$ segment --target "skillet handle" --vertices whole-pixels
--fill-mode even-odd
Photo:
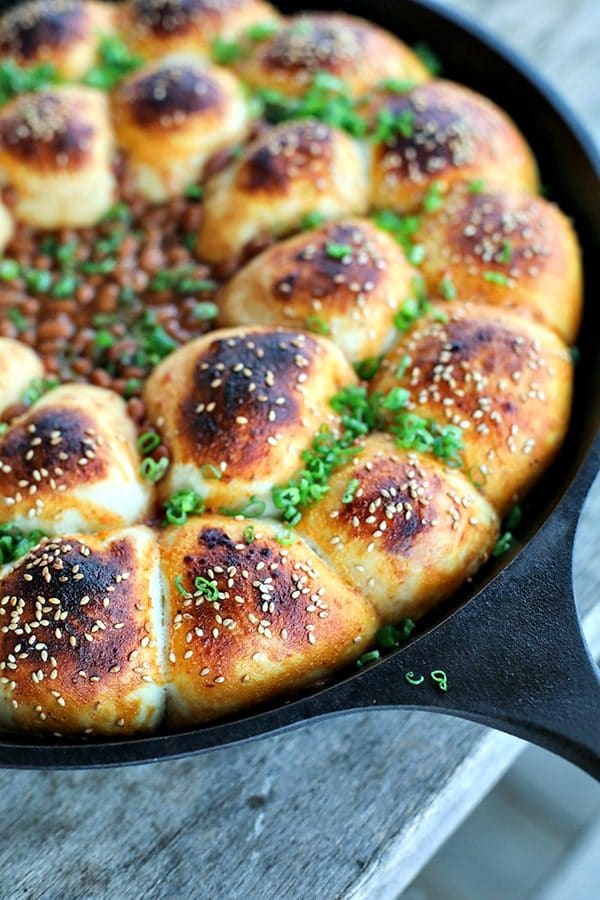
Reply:
[[[590,655],[580,627],[573,595],[572,574],[573,543],[580,509],[600,460],[600,443],[598,441],[583,470],[549,520],[528,544],[527,553],[521,553],[482,592],[440,625],[379,664],[363,672],[365,677],[347,683],[353,708],[391,705],[438,711],[475,721],[511,733],[563,756],[600,781],[600,672]],[[447,691],[443,691],[430,673],[438,669],[446,673]],[[425,679],[418,685],[410,684],[405,677],[410,672]]]

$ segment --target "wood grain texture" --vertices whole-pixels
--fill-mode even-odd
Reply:
[[[0,786],[6,812],[0,824],[0,896],[13,900],[179,898],[187,900],[299,898],[395,898],[450,832],[502,774],[521,747],[517,740],[464,722],[430,714],[382,711],[314,723],[299,731],[193,759],[133,769],[86,773],[0,772]],[[600,5],[594,0],[453,0],[452,5],[471,13],[532,57],[585,118],[595,135],[600,137],[600,96],[597,91],[597,35],[600,28]],[[586,507],[577,543],[576,584],[580,607],[589,611],[598,597],[600,485],[598,481]],[[588,620],[600,651],[600,615]]]

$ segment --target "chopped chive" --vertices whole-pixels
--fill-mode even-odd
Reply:
[[[439,182],[435,181],[428,188],[423,201],[423,207],[427,213],[432,213],[439,210],[443,205],[443,200],[442,187]]]
[[[239,60],[246,55],[246,50],[240,42],[233,40],[228,40],[218,36],[212,44],[212,57],[214,62],[222,65],[226,65]]]
[[[360,481],[357,479],[351,479],[348,484],[343,495],[342,499],[342,503],[347,504],[351,503],[353,501],[356,491],[360,485]]]
[[[328,257],[337,260],[341,260],[352,255],[352,245],[331,242],[326,245],[326,253]]]
[[[21,266],[16,260],[7,258],[0,260],[0,280],[9,281],[18,278],[21,273]]]
[[[441,296],[445,299],[450,301],[456,299],[457,291],[451,277],[447,275],[440,281],[439,289]]]
[[[173,495],[170,499],[163,504],[165,512],[165,519],[168,524],[180,526],[186,523],[189,515],[198,515],[202,513],[205,507],[204,502],[200,496],[193,490],[182,490]]]
[[[381,659],[381,654],[379,650],[375,649],[367,652],[363,654],[356,661],[356,665],[359,669],[363,667],[369,663]]]
[[[321,316],[315,315],[310,315],[304,321],[304,325],[306,329],[318,335],[325,336],[331,334],[331,330],[328,324]]]
[[[16,307],[8,309],[7,316],[14,326],[19,334],[26,332],[28,328],[28,323],[26,318],[21,311],[21,310]]]
[[[140,463],[140,473],[144,478],[154,484],[160,481],[166,473],[169,467],[169,462],[168,458],[164,457],[157,461],[151,457],[147,457]]]
[[[491,283],[502,286],[509,286],[509,281],[508,277],[504,274],[496,271],[489,270],[484,272],[483,277],[486,282]]]
[[[382,362],[383,356],[378,356],[376,357],[369,357],[355,364],[354,367],[356,373],[361,380],[371,380],[378,372]]]
[[[216,580],[210,580],[202,576],[197,576],[194,580],[194,585],[197,592],[211,602],[217,602],[219,599],[219,592]]]
[[[137,439],[137,446],[138,450],[142,455],[146,456],[152,453],[161,443],[161,438],[155,431],[146,431]]]
[[[266,21],[264,22],[259,22],[249,27],[246,32],[249,39],[255,42],[261,42],[270,38],[279,31],[279,25],[273,21]]]
[[[201,185],[195,184],[191,184],[185,189],[184,195],[187,199],[194,200],[201,200],[204,195],[204,189]]]
[[[499,257],[499,261],[507,264],[511,262],[513,255],[513,246],[512,242],[508,240],[504,240],[502,244],[502,248]]]
[[[326,220],[325,215],[315,210],[304,215],[300,221],[300,228],[304,231],[315,229],[323,225]]]
[[[222,479],[222,473],[215,465],[210,463],[206,463],[200,468],[200,472],[203,478],[211,480],[218,480]]]
[[[468,187],[469,192],[474,195],[477,195],[481,193],[485,190],[485,182],[482,178],[478,178],[473,180],[469,182]]]

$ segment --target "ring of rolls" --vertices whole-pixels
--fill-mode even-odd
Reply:
[[[15,200],[0,207],[0,246],[7,246],[14,218],[42,230],[93,225],[115,201],[114,154],[132,169],[140,196],[159,204],[203,179],[205,196],[196,253],[228,274],[219,296],[219,328],[176,350],[155,368],[145,386],[146,413],[169,451],[170,466],[156,486],[143,478],[134,424],[118,394],[87,384],[62,384],[0,432],[0,524],[45,535],[27,554],[0,569],[0,725],[61,735],[122,736],[202,723],[280,698],[327,677],[371,649],[378,628],[423,616],[477,571],[495,547],[502,517],[530,488],[553,459],[568,428],[572,387],[571,345],[578,331],[582,300],[580,253],[572,225],[556,206],[539,196],[535,159],[513,122],[490,101],[465,87],[432,77],[409,47],[373,24],[341,14],[309,14],[284,18],[263,0],[128,0],[116,7],[73,0],[32,0],[0,18],[0,53],[24,68],[49,61],[66,82],[15,98],[0,110],[0,176]],[[371,396],[401,389],[409,413],[460,431],[463,450],[459,468],[423,450],[400,446],[383,423],[357,440],[332,473],[322,497],[308,506],[284,543],[272,490],[293,478],[321,428],[340,435],[343,420],[329,400],[341,390],[360,386],[353,364],[381,355],[381,364],[365,389]],[[380,143],[310,118],[253,129],[248,86],[300,98],[318,72],[343,80],[372,122],[400,121],[400,128]],[[147,62],[108,94],[74,82],[93,62],[99,32],[114,32]],[[0,338],[0,416],[44,370],[36,352],[17,341]],[[417,240],[425,252],[421,267],[368,214],[380,208],[420,218]],[[236,40],[267,20],[273,30],[225,69],[210,60],[214,40]],[[418,272],[432,301],[408,329],[397,331],[394,319]],[[165,528],[155,511],[181,491],[195,491],[205,509]],[[238,146],[225,168],[202,176],[212,155]],[[223,514],[252,498],[261,515]],[[413,86],[401,92],[381,86],[388,79],[409,81]],[[433,185],[442,195],[436,209],[424,210]],[[317,316],[325,335],[306,330],[309,318]],[[451,282],[457,299],[443,299],[442,284]],[[304,219],[317,214],[314,227],[304,231]],[[266,233],[272,243],[257,254]]]

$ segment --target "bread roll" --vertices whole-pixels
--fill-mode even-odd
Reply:
[[[128,416],[125,402],[113,392],[88,385],[68,384],[49,392],[28,412],[14,421],[7,433],[0,438],[0,523],[11,523],[27,531],[39,529],[52,536],[68,532],[88,532],[135,523],[148,514],[152,493],[140,475],[134,425]]]
[[[172,56],[146,67],[126,80],[114,94],[114,120],[117,139],[124,150],[139,193],[150,201],[159,202],[182,194],[189,185],[199,179],[206,163],[212,154],[241,140],[247,132],[249,122],[247,106],[239,84],[233,75],[221,68],[205,66],[193,56]]]
[[[220,301],[220,320],[225,325],[249,325],[255,322],[319,329],[336,343],[350,360],[355,362],[378,354],[389,347],[395,336],[394,316],[402,300],[411,294],[415,271],[407,262],[397,242],[366,219],[346,219],[273,245],[241,269],[223,289]]]
[[[42,377],[45,372],[40,358],[35,352],[24,344],[18,341],[0,337],[0,417],[4,410],[13,405],[20,402],[23,394],[34,379]]]
[[[271,510],[271,488],[289,479],[302,465],[301,453],[308,448],[322,424],[336,425],[337,419],[328,401],[343,386],[357,382],[352,369],[336,346],[320,337],[281,329],[258,327],[220,330],[196,339],[169,356],[154,371],[147,382],[144,397],[148,414],[160,429],[171,456],[171,466],[159,486],[163,498],[183,490],[193,490],[206,500],[208,508],[243,507],[252,496]]]
[[[546,328],[504,309],[481,305],[449,304],[437,310],[447,318],[446,322],[427,317],[406,334],[386,357],[378,373],[371,383],[372,390],[386,392],[397,386],[409,389],[411,398],[409,409],[442,425],[456,425],[462,429],[464,472],[502,515],[525,494],[556,455],[567,430],[572,392],[572,365],[570,353],[561,340]]]
[[[391,208],[403,214],[420,208],[433,182],[439,182],[445,189],[455,182],[482,179],[488,184],[536,192],[538,184],[536,163],[523,137],[506,114],[488,99],[463,86],[446,81],[433,81],[402,95],[384,95],[375,101],[372,108],[373,119],[377,120],[383,110],[395,117],[397,126],[391,128],[389,137],[372,143],[371,180],[371,203],[377,208]]]
[[[304,93],[316,74],[324,72],[343,80],[350,92],[356,95],[362,95],[388,78],[417,84],[428,80],[429,74],[416,55],[402,42],[390,33],[363,19],[343,14],[344,13],[304,13],[291,17],[273,38],[260,43],[253,52],[244,57],[239,66],[240,72],[251,85],[278,91],[290,96],[299,96]]]
[[[0,113],[0,178],[15,190],[15,211],[16,217],[29,225],[44,229],[67,227],[83,227],[95,224],[112,204],[115,184],[111,166],[112,139],[105,95],[90,88],[64,86],[50,89],[36,94],[21,94]]]
[[[398,624],[405,617],[418,618],[458,588],[487,558],[498,536],[497,514],[461,472],[445,467],[431,455],[406,451],[396,447],[388,435],[374,434],[366,438],[353,461],[335,472],[329,483],[330,490],[322,500],[306,510],[297,529],[344,580],[364,593],[373,603],[384,623]]]
[[[190,52],[205,58],[210,56],[215,39],[233,40],[255,24],[277,19],[278,15],[273,7],[263,0],[125,0],[119,12],[119,24],[123,37],[134,50],[150,60],[175,52]]]
[[[446,285],[451,285],[458,298],[475,302],[490,303],[525,310],[555,330],[568,343],[575,339],[580,321],[582,305],[582,283],[581,256],[576,235],[570,222],[554,204],[518,191],[485,190],[474,194],[465,186],[457,186],[449,194],[438,211],[423,217],[422,226],[415,240],[426,248],[422,270],[431,292],[437,293]]]
[[[193,725],[280,697],[284,693],[317,681],[359,656],[369,645],[379,621],[372,606],[361,594],[342,582],[300,538],[283,548],[277,540],[278,528],[260,520],[253,523],[254,537],[247,543],[248,524],[217,515],[192,519],[183,527],[166,529],[160,536],[162,565],[168,601],[167,621],[170,634],[168,661],[168,722],[173,725]]]
[[[368,205],[366,175],[362,158],[357,145],[346,133],[316,121],[307,120],[299,122],[291,122],[269,129],[250,144],[238,160],[208,182],[202,223],[197,244],[200,256],[212,263],[224,262],[238,255],[252,242],[271,236],[279,237],[298,230],[303,216],[316,211],[329,218],[366,211]]]
[[[99,35],[112,31],[114,26],[114,11],[111,4],[86,0],[30,0],[13,7],[0,18],[0,54],[21,66],[29,67],[47,63],[52,64],[63,78],[78,79],[95,64]]]
[[[165,637],[162,620],[159,556],[154,534],[144,526],[91,536],[68,535],[52,540],[45,540],[19,561],[0,570],[0,723],[3,728],[48,731],[58,735],[81,734],[121,737],[154,729],[163,717],[165,701],[164,680]]]

